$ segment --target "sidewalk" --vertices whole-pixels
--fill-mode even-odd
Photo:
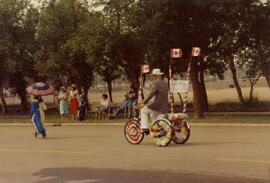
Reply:
[[[254,115],[267,116],[269,115],[270,117],[270,111],[266,112],[207,112],[203,113],[207,116],[208,115],[221,115],[223,116],[230,115],[234,116],[235,114],[235,116],[240,115]],[[190,113],[193,114],[195,113]]]
[[[123,126],[126,124],[124,123],[62,123],[61,125],[57,125],[52,123],[45,123],[45,126],[57,127],[68,126]],[[264,126],[266,127],[270,127],[270,124],[252,124],[234,123],[190,123],[191,128],[192,127],[203,126],[243,126],[256,127],[254,126],[260,127]],[[33,126],[33,124],[29,122],[30,123],[0,123],[0,127],[9,126]]]
[[[204,115],[207,116],[234,116],[249,115],[266,116],[270,116],[270,111],[266,112],[204,112]],[[4,117],[2,116],[0,116],[0,120],[2,118],[27,118],[30,116],[28,115],[18,115],[8,116],[8,115]],[[48,116],[59,117],[59,115],[54,115],[54,114],[52,115],[46,115],[46,117]],[[194,115],[194,112],[190,112],[192,113],[188,113],[188,115]],[[93,118],[88,118],[91,119]]]

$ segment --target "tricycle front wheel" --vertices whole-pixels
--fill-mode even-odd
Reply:
[[[137,120],[133,119],[135,120],[131,120],[126,123],[124,127],[124,135],[126,140],[131,144],[137,144],[141,143],[144,138],[144,134],[141,131],[140,124]]]

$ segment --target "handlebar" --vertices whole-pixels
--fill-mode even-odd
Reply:
[[[133,107],[136,109],[142,109],[145,105],[143,103],[139,103]]]

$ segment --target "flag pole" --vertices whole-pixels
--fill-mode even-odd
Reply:
[[[192,49],[190,59],[188,64],[187,73],[187,78],[185,78],[189,81],[190,76],[191,64],[192,62],[193,48]],[[183,105],[183,113],[186,113],[187,109],[187,103],[188,93],[188,89],[185,93],[185,95]]]
[[[169,71],[169,83],[170,97],[170,111],[173,115],[174,111],[174,99],[173,99],[174,97],[172,92],[171,91],[170,84],[171,86],[172,72],[172,48],[170,52],[170,56]]]
[[[140,96],[142,101],[144,100],[143,89],[143,65],[141,65],[141,70],[140,79],[141,77],[140,82],[139,91],[139,95],[137,96]]]

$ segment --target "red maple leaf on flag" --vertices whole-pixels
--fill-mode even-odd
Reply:
[[[198,47],[193,47],[192,50],[192,56],[200,56],[201,53],[201,49]]]
[[[171,58],[181,58],[182,56],[182,50],[179,48],[174,48],[172,49],[171,50]]]

